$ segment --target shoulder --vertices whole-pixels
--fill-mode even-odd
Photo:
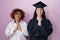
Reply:
[[[52,22],[48,19],[45,20],[49,23],[50,23]]]
[[[36,19],[34,17],[33,19],[30,19],[29,23],[30,21],[30,23],[35,21]]]
[[[21,23],[25,25],[27,25],[27,23],[25,21],[21,20]]]
[[[13,27],[14,21],[12,21],[8,23],[7,26],[8,27],[10,28],[12,25]]]
[[[44,19],[44,20],[48,25],[52,25],[51,21],[48,19]]]
[[[14,21],[11,21],[7,24],[10,25],[14,23]]]
[[[50,22],[50,20],[46,18],[44,18],[43,21]]]

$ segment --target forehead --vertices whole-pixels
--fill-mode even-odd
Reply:
[[[20,11],[17,11],[16,14],[21,14]]]
[[[38,9],[44,9],[42,8],[35,8]]]

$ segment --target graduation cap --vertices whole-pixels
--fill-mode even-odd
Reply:
[[[47,5],[40,1],[32,5],[35,7],[38,8],[43,8],[47,6]]]

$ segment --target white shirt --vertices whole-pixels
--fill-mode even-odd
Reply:
[[[10,40],[26,40],[25,36],[28,36],[27,26],[26,22],[25,22],[21,20],[20,23],[19,23],[22,29],[22,31],[18,30],[14,32],[12,31],[14,31],[16,27],[16,23],[13,22],[15,21],[10,22],[7,26],[6,30],[5,31],[6,36],[9,36],[10,38]]]
[[[42,20],[42,18],[39,19],[38,17],[37,19],[40,23]]]

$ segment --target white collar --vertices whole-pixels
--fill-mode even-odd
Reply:
[[[37,19],[39,22],[43,20],[38,18]]]

